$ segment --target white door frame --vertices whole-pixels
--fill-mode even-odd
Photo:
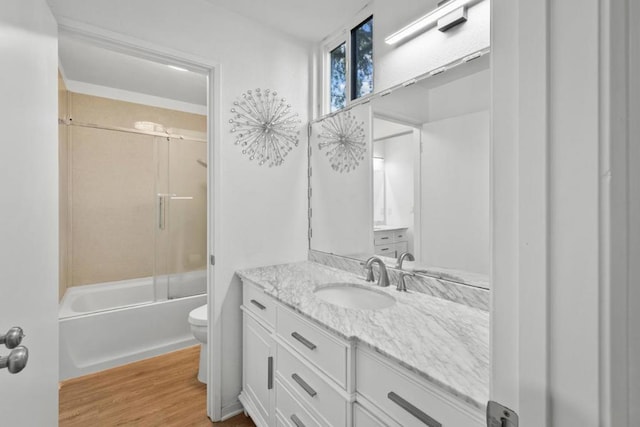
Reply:
[[[519,0],[492,0],[492,223],[491,398],[519,412],[521,425],[541,425],[624,426],[629,425],[629,371],[630,316],[639,304],[625,302],[631,280],[626,274],[632,265],[626,240],[634,221],[640,221],[636,194],[629,194],[630,179],[627,167],[638,172],[639,152],[630,161],[628,155],[633,153],[633,136],[639,137],[638,126],[628,134],[629,92],[633,75],[627,67],[629,28],[634,29],[627,11],[633,0],[569,0],[564,2]],[[636,211],[630,209],[628,197],[636,200]],[[638,230],[635,226],[635,242],[637,255]]]
[[[59,33],[64,33],[101,47],[140,58],[167,64],[175,65],[205,74],[208,78],[207,93],[207,156],[208,160],[207,245],[208,257],[216,254],[219,249],[219,233],[215,233],[217,222],[220,217],[220,142],[220,63],[212,60],[151,43],[129,36],[113,32],[65,18],[59,18],[58,23]],[[216,268],[208,261],[207,278],[208,331],[208,355],[207,414],[213,420],[219,420],[221,416],[221,367],[220,352],[222,336],[221,321],[211,322],[214,318],[215,296],[214,288]]]

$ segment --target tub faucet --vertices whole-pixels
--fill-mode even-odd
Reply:
[[[407,259],[410,261],[415,261],[414,255],[407,251],[403,252],[398,256],[397,261],[395,267],[397,269],[402,269],[402,266],[405,259]]]
[[[370,282],[374,282],[373,265],[374,263],[378,263],[380,272],[377,283],[378,286],[386,287],[389,286],[389,279],[385,264],[381,259],[375,256],[371,256],[366,262],[365,267],[366,281]]]

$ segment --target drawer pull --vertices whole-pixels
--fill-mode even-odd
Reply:
[[[266,306],[265,306],[259,302],[253,299],[249,301],[261,310],[265,310],[266,308]]]
[[[294,414],[292,414],[290,418],[296,427],[306,427],[304,423]]]
[[[268,370],[267,387],[270,391],[273,387],[273,357],[271,356],[269,357],[268,358]]]
[[[408,412],[419,420],[426,425],[430,427],[442,427],[441,423],[435,420],[425,413],[404,399],[394,392],[389,392],[387,397],[392,401]]]
[[[291,332],[291,336],[298,341],[311,350],[313,350],[317,348],[317,346],[313,343],[298,333],[297,332],[293,332],[292,334]]]
[[[380,240],[387,240],[390,238],[388,237],[381,237]]]
[[[380,249],[382,252],[385,251],[387,251],[391,248],[384,248]]]
[[[304,391],[312,397],[315,397],[318,393],[302,379],[299,375],[294,373],[293,375],[292,373],[292,379],[299,385],[304,389]]]

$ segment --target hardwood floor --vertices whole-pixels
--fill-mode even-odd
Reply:
[[[251,427],[256,425],[250,419],[241,414],[221,423],[211,423],[206,414],[206,386],[196,379],[199,357],[199,346],[186,349],[67,381],[62,382],[59,394],[59,427],[155,426],[196,427],[205,426],[228,427]]]

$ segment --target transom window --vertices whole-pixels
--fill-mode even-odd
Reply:
[[[374,92],[373,73],[373,15],[369,17],[351,29],[347,40],[345,36],[335,39],[331,45],[327,45],[328,64],[325,93],[328,93],[328,108],[330,113],[346,107],[349,102]]]

